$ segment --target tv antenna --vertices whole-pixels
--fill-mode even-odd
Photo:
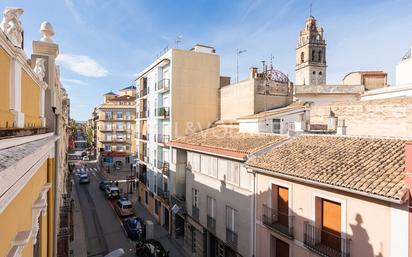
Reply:
[[[175,40],[176,46],[176,48],[179,48],[179,45],[182,41],[183,36],[182,35],[178,35],[180,36],[177,36]]]

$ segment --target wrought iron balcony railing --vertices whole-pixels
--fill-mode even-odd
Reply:
[[[198,221],[199,221],[199,208],[195,206],[192,206],[192,218]]]
[[[263,204],[262,208],[263,212],[262,219],[263,223],[268,226],[289,237],[289,238],[293,238],[293,219],[294,217],[287,214],[282,213],[267,206],[267,205]]]
[[[237,249],[238,239],[238,234],[230,229],[231,228],[226,228],[226,243],[231,247],[234,249]]]
[[[343,238],[340,234],[325,230],[312,225],[305,221],[305,227],[304,242],[305,246],[314,252],[322,256],[327,257],[350,257],[350,239]]]
[[[156,116],[158,117],[165,118],[169,118],[170,116],[169,107],[160,107],[156,109]]]
[[[158,90],[162,90],[166,91],[170,89],[170,79],[163,79],[159,81],[158,82],[158,87],[157,85]]]
[[[155,141],[162,144],[167,144],[170,140],[170,136],[168,135],[161,134],[157,134],[156,136],[155,134]]]
[[[207,226],[208,230],[214,234],[216,233],[216,219],[208,215],[207,216]]]

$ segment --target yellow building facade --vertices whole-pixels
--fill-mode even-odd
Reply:
[[[57,55],[49,54],[53,51],[58,53],[58,45],[53,43],[50,37],[54,33],[50,23],[44,22],[41,27],[42,39],[34,42],[33,55],[29,58],[23,50],[23,43],[22,24],[19,19],[23,12],[21,8],[6,8],[3,12],[4,16],[0,26],[0,257],[51,257],[57,256],[57,233],[59,225],[59,212],[63,182],[65,178],[65,159],[67,144],[65,137],[65,129],[68,111],[68,97],[61,85],[58,74],[58,67],[53,63]],[[56,116],[49,118],[45,113],[46,108],[54,111]],[[50,126],[55,124],[59,126],[58,134],[56,129]]]

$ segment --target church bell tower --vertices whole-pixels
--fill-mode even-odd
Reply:
[[[323,28],[316,25],[316,20],[313,16],[309,16],[305,23],[305,27],[299,34],[299,41],[296,50],[295,82],[296,85],[326,85],[326,44],[323,35]]]

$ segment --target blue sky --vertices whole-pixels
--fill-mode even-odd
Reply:
[[[100,103],[105,92],[131,85],[136,74],[150,64],[165,47],[175,47],[175,37],[182,34],[183,40],[179,47],[187,49],[197,43],[214,46],[221,57],[221,74],[231,76],[233,82],[236,77],[236,49],[247,49],[240,57],[240,79],[247,77],[249,67],[256,66],[260,68],[262,60],[269,61],[270,55],[274,55],[274,66],[294,79],[295,49],[299,33],[309,13],[309,4],[313,4],[313,14],[325,31],[327,46],[326,56],[328,65],[327,82],[335,84],[340,82],[344,75],[351,71],[360,70],[383,70],[389,73],[389,83],[395,84],[395,66],[403,55],[412,44],[412,0],[315,0],[311,1],[287,0],[157,0],[38,0],[34,1],[20,0],[0,0],[1,10],[8,6],[22,7],[25,11],[21,18],[25,32],[26,51],[31,54],[31,41],[40,39],[39,29],[40,23],[46,20],[53,24],[55,31],[54,41],[60,45],[61,78],[64,86],[70,93],[72,117],[78,120],[85,120],[89,118],[94,106]]]

